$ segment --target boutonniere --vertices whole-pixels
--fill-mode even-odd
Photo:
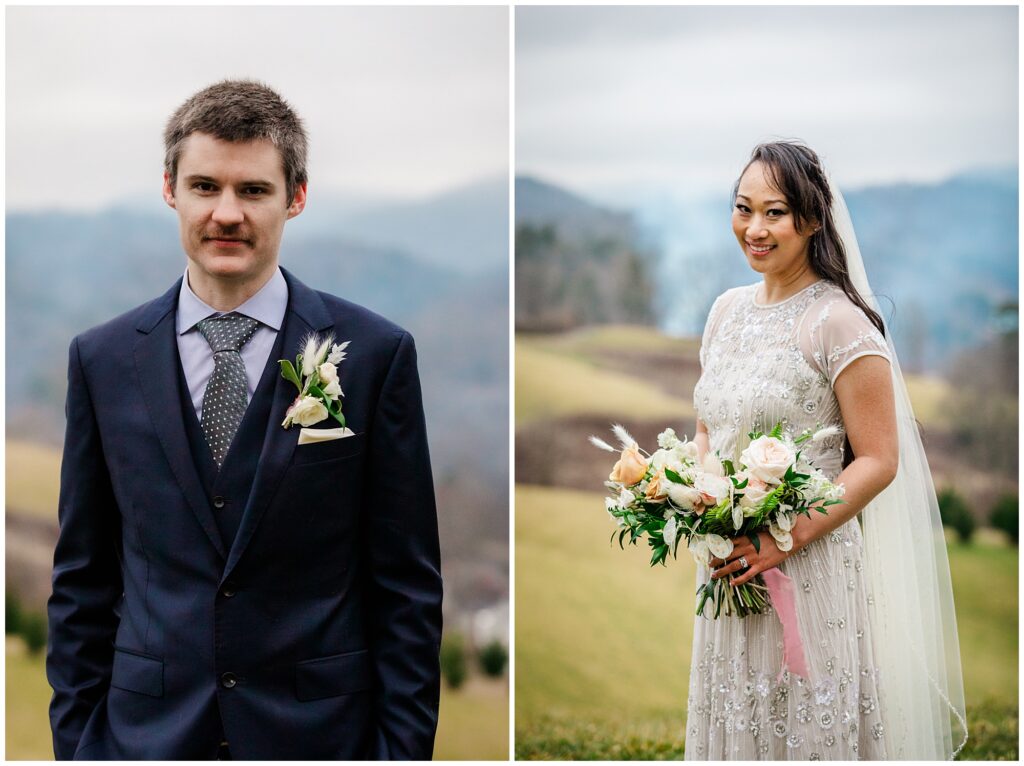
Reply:
[[[303,342],[302,351],[298,354],[294,365],[287,359],[279,360],[283,377],[297,386],[299,394],[287,411],[282,426],[287,429],[294,423],[304,426],[310,426],[332,416],[343,428],[346,424],[340,400],[343,395],[338,379],[337,366],[346,357],[345,350],[351,341],[334,345],[334,335],[329,335],[322,340],[317,334],[310,334]]]

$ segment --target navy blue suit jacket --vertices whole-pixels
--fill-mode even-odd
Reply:
[[[438,713],[441,588],[436,513],[413,338],[407,332],[364,308],[309,288],[283,270],[290,292],[283,328],[283,357],[294,359],[307,332],[334,333],[337,341],[352,341],[339,371],[346,422],[357,436],[297,447],[299,428],[280,425],[298,390],[280,376],[273,353],[256,396],[271,396],[269,419],[257,443],[233,444],[231,450],[258,450],[258,465],[234,540],[223,541],[214,515],[217,509],[199,477],[182,416],[174,313],[181,280],[161,297],[77,337],[71,342],[59,514],[60,526],[49,606],[47,676],[54,691],[50,713],[57,759],[210,759],[222,733],[236,759],[430,759]]]

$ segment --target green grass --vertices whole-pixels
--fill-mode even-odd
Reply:
[[[58,503],[61,457],[60,449],[7,438],[5,445],[6,451],[6,504],[8,508],[40,517],[56,520]]]
[[[636,325],[599,325],[557,335],[535,336],[518,336],[517,342],[522,339],[548,349],[594,361],[599,357],[605,357],[625,352],[634,352],[656,354],[673,354],[696,359],[700,342],[698,338],[678,338],[669,336],[652,327]]]
[[[439,724],[435,747],[435,760],[508,760],[508,697],[506,681],[474,677],[458,692],[442,688]],[[6,653],[6,759],[11,760],[54,760],[47,712],[51,693],[44,674],[43,655],[29,656],[20,639],[8,637]]]
[[[34,656],[29,655],[23,642],[18,638],[8,636],[6,643],[5,681],[6,703],[6,759],[11,760],[53,760],[52,742],[48,714],[51,690],[45,679],[42,653]]]
[[[544,715],[556,718],[584,716],[589,720],[641,722],[673,710],[682,721],[693,618],[685,605],[694,596],[695,568],[688,556],[651,570],[646,548],[628,546],[624,552],[608,544],[612,526],[603,508],[602,496],[583,492],[518,486],[516,492],[516,719],[526,725]],[[648,657],[651,663],[637,668],[636,656]]]
[[[611,549],[607,542],[612,529],[600,494],[519,485],[516,492],[516,757],[523,759],[656,759],[681,757],[693,615],[694,565],[686,554],[666,567],[648,568],[646,548]],[[968,546],[953,544],[950,549],[971,738],[961,757],[986,760],[1013,759],[1017,756],[1017,550],[988,535]]]
[[[457,691],[442,689],[439,722],[434,754],[434,760],[508,760],[509,719],[508,685],[506,680],[485,680],[480,677],[473,677]]]
[[[628,413],[630,417],[651,419],[693,416],[692,402],[666,394],[637,376],[603,369],[566,353],[546,347],[544,343],[519,338],[516,344],[516,424],[520,425],[541,419],[546,420],[575,415],[606,415],[611,412],[616,417],[623,417],[623,407],[616,408],[614,403],[629,402]]]

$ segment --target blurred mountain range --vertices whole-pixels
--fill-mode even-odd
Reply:
[[[508,347],[507,186],[491,182],[414,203],[376,203],[355,214],[339,209],[332,215],[325,202],[304,228],[295,225],[306,213],[287,224],[281,250],[281,264],[310,286],[357,302],[401,324],[416,337],[437,494],[447,579],[446,607],[480,608],[507,596],[508,532]],[[164,293],[185,270],[175,213],[144,202],[124,204],[96,214],[57,212],[9,213],[6,218],[7,339],[7,436],[60,446],[63,436],[68,343],[74,335]]]
[[[1005,326],[1008,304],[1014,308],[1018,298],[1018,182],[1016,167],[963,173],[936,184],[897,184],[844,191],[871,283],[896,342],[903,366],[912,371],[942,372],[960,352],[991,341]],[[727,193],[718,198],[680,199],[668,194],[647,196],[642,204],[615,214],[577,194],[533,178],[516,178],[516,228],[527,223],[534,231],[547,226],[569,231],[589,228],[598,235],[607,230],[610,220],[631,220],[640,250],[651,253],[649,278],[654,286],[653,308],[658,326],[674,335],[699,335],[713,299],[727,288],[754,282],[759,278],[747,266],[730,228],[731,200]],[[591,252],[589,262],[598,262],[601,255]],[[618,289],[628,289],[630,284],[620,279]],[[570,280],[572,267],[567,266],[563,277]]]
[[[516,330],[545,331],[565,329],[581,325],[612,322],[649,324],[654,320],[654,290],[651,277],[652,257],[642,246],[638,230],[631,214],[597,206],[567,191],[530,178],[516,178],[515,299]]]

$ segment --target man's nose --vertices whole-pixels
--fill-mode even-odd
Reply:
[[[229,226],[241,223],[244,219],[244,214],[238,199],[233,192],[229,190],[225,190],[218,198],[212,214],[212,220],[217,223],[223,226]]]

